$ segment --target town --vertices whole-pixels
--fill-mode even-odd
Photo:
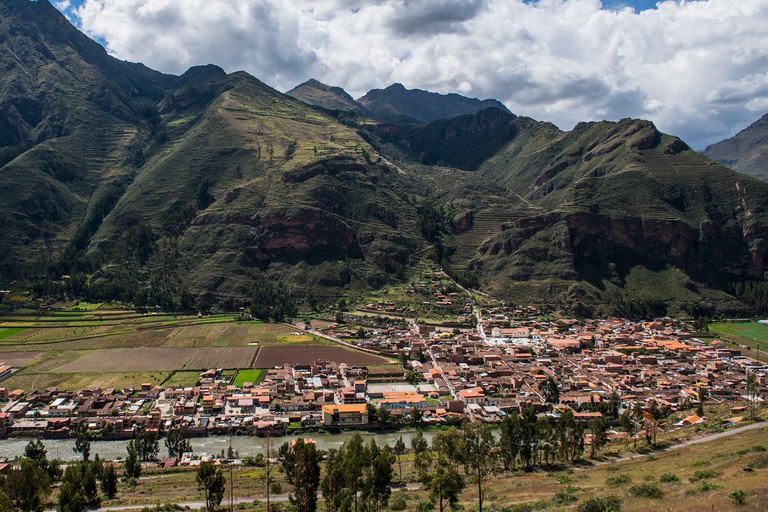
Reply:
[[[215,368],[200,374],[197,386],[165,387],[152,383],[122,389],[42,390],[0,389],[0,435],[16,437],[66,438],[84,429],[102,439],[130,439],[138,427],[161,435],[177,428],[187,437],[221,434],[271,435],[351,429],[394,429],[402,426],[457,425],[465,418],[491,424],[500,423],[507,414],[532,409],[539,415],[559,416],[571,409],[575,419],[586,423],[604,417],[614,438],[648,435],[648,422],[655,407],[670,412],[691,411],[681,422],[665,423],[663,418],[653,418],[659,429],[704,422],[707,404],[732,404],[730,417],[722,420],[725,426],[739,423],[754,414],[754,409],[764,402],[768,365],[718,341],[704,342],[693,335],[686,325],[668,318],[639,322],[617,319],[595,320],[539,320],[535,312],[521,307],[478,308],[466,303],[460,322],[472,317],[476,324],[461,328],[412,322],[367,329],[359,339],[343,342],[338,329],[321,332],[310,325],[301,326],[335,341],[399,360],[401,371],[387,372],[319,359],[310,364],[286,364],[258,372],[254,382],[233,383],[232,374]],[[633,428],[620,428],[619,415],[625,411],[639,411]]]

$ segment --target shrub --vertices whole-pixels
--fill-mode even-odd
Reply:
[[[634,496],[646,498],[652,498],[657,499],[663,497],[664,493],[657,483],[644,482],[644,483],[633,486],[629,489],[629,493]]]
[[[663,474],[662,474],[659,480],[662,483],[675,483],[680,481],[679,477],[676,474],[672,473],[665,473]]]
[[[576,502],[578,499],[576,495],[580,489],[570,486],[565,489],[558,491],[553,497],[553,502],[557,505],[564,505]]]
[[[707,491],[716,489],[720,488],[720,486],[711,482],[706,481],[702,481],[698,488],[701,492],[707,492]]]
[[[432,500],[424,500],[426,501],[421,501],[416,507],[416,511],[419,512],[431,512],[434,510],[436,503]]]
[[[592,497],[580,503],[577,509],[578,512],[620,512],[622,504],[621,499],[613,495],[608,495],[608,496],[596,498]]]
[[[694,474],[694,476],[689,478],[690,482],[694,483],[701,480],[715,478],[719,477],[721,474],[720,472],[710,469],[704,470],[697,470]]]
[[[736,489],[738,490],[731,491],[728,496],[732,501],[735,505],[740,506],[745,504],[748,496],[746,492],[741,489]]]
[[[401,496],[395,496],[390,502],[390,510],[396,511],[400,511],[405,510],[409,507],[405,499]]]
[[[619,475],[617,476],[611,476],[606,479],[606,485],[613,487],[620,486],[631,482],[631,477],[628,475]]]
[[[753,469],[763,469],[768,468],[768,455],[760,455],[747,465]]]

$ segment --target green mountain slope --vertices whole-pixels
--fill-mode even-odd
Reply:
[[[286,92],[286,94],[305,103],[327,109],[332,111],[336,110],[364,115],[371,115],[368,109],[357,102],[342,88],[324,84],[314,79],[311,79]]]
[[[768,181],[768,113],[754,123],[731,138],[721,141],[706,148],[703,154],[737,171]]]
[[[414,155],[427,148],[427,156],[443,165],[466,169],[460,181],[437,179],[434,196],[447,204],[454,218],[450,242],[455,250],[449,262],[458,275],[495,295],[516,299],[549,301],[604,300],[622,294],[682,303],[705,298],[722,308],[740,307],[731,297],[719,290],[729,290],[734,282],[763,280],[768,246],[768,187],[757,180],[734,172],[690,150],[681,140],[659,133],[651,122],[627,119],[619,122],[583,123],[564,133],[552,125],[491,110],[415,128],[383,132],[383,140],[397,141]]]
[[[458,281],[505,299],[587,307],[618,300],[652,299],[680,305],[703,301],[722,312],[741,312],[755,306],[764,286],[768,248],[768,184],[735,172],[692,151],[680,139],[659,133],[651,122],[636,120],[580,124],[567,133],[551,124],[513,115],[497,104],[394,87],[368,94],[365,107],[391,122],[361,124],[280,93],[244,72],[230,74],[213,65],[192,68],[181,76],[169,76],[114,59],[80,33],[47,1],[0,0],[0,89],[0,284],[25,279],[40,293],[71,293],[143,304],[242,306],[253,289],[284,282],[297,297],[359,293],[408,279],[420,258],[433,257]],[[345,100],[338,91],[323,91]]]

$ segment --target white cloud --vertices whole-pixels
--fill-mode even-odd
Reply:
[[[534,4],[516,0],[294,0],[86,0],[76,13],[84,31],[105,41],[110,52],[121,58],[142,62],[161,71],[179,73],[194,64],[216,63],[230,71],[244,69],[278,89],[285,90],[310,77],[345,88],[354,96],[394,83],[441,92],[462,92],[503,100],[514,113],[551,121],[566,129],[581,120],[614,119],[628,116],[650,118],[664,131],[681,135],[696,148],[735,133],[755,118],[755,111],[768,103],[765,71],[768,66],[768,0],[663,1],[655,9],[637,13],[633,9],[605,10],[598,0],[540,0]]]

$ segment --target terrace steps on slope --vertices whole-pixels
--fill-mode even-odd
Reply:
[[[509,210],[501,210],[497,209],[478,212],[474,213],[472,228],[456,236],[457,248],[452,264],[455,269],[464,269],[469,262],[477,253],[478,248],[488,239],[502,231],[505,226],[525,217],[533,215],[538,211],[529,209]]]

